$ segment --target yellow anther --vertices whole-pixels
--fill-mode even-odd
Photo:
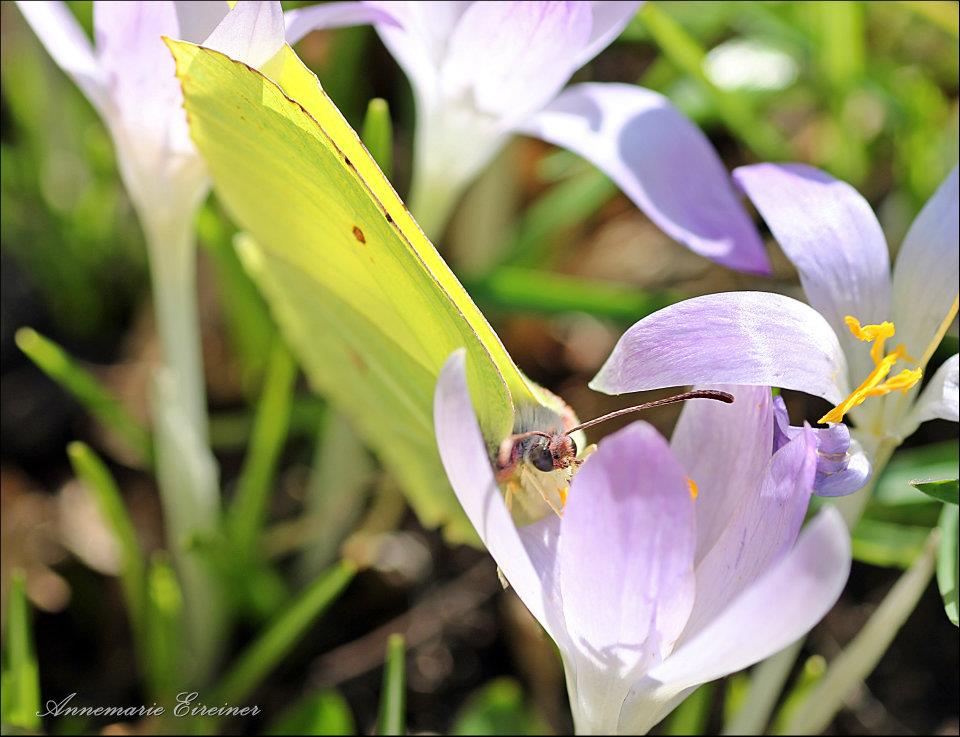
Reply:
[[[885,341],[895,334],[895,327],[893,323],[885,321],[879,324],[862,326],[857,318],[850,316],[845,316],[845,322],[853,335],[859,340],[873,343],[870,354],[875,364],[879,364],[883,357]]]
[[[691,499],[696,500],[699,493],[698,486],[692,478],[687,477],[686,480],[688,486]]]
[[[891,352],[884,356],[885,341],[895,334],[894,323],[886,322],[875,325],[862,325],[854,316],[846,316],[845,321],[851,332],[857,339],[874,343],[869,351],[875,367],[861,385],[856,389],[842,402],[820,419],[819,423],[839,423],[852,408],[861,404],[869,397],[884,395],[897,390],[905,392],[919,382],[922,376],[922,369],[904,369],[893,377],[887,378],[896,363],[900,361],[916,363],[906,352],[904,345],[899,345]]]

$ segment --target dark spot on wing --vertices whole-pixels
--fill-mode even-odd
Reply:
[[[366,363],[360,354],[352,348],[348,347],[347,352],[349,359],[359,373],[367,373],[368,367]]]
[[[385,213],[386,218],[387,222],[392,223],[394,222],[392,217],[389,213]]]
[[[352,229],[353,234],[357,241],[364,244],[366,243],[365,237],[361,229],[355,225],[354,225]]]
[[[351,160],[347,157],[345,155],[344,160],[347,166],[352,168],[353,166]]]

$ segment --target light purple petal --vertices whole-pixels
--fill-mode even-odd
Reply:
[[[611,0],[593,0],[590,4],[592,12],[592,28],[589,40],[575,57],[575,69],[583,66],[614,41],[621,33],[643,4],[643,1]]]
[[[958,294],[958,240],[958,170],[956,165],[912,224],[898,255],[894,271],[893,317],[897,331],[895,340],[904,343],[909,354],[919,360],[929,358],[936,346],[931,343],[952,307],[955,317]]]
[[[795,438],[770,457],[762,474],[754,480],[748,493],[742,496],[737,507],[729,512],[729,521],[713,546],[696,568],[696,602],[683,636],[684,641],[694,637],[739,595],[748,589],[778,561],[795,543],[809,503],[816,471],[816,438],[808,426]],[[714,433],[705,431],[702,437],[704,446],[711,442]]]
[[[399,26],[398,22],[389,11],[360,2],[333,2],[320,5],[312,5],[287,11],[284,15],[287,43],[293,45],[313,30],[372,24],[382,24],[386,26]]]
[[[55,62],[69,75],[101,115],[105,114],[107,102],[104,76],[94,55],[92,45],[77,20],[63,2],[20,2],[16,3],[24,17]]]
[[[639,421],[604,439],[573,480],[561,523],[559,549],[560,582],[567,630],[573,644],[593,662],[621,674],[659,661],[661,651],[668,651],[683,628],[693,602],[693,561],[696,541],[693,503],[683,470],[664,439],[649,425]]]
[[[924,388],[899,432],[904,437],[911,435],[922,422],[935,419],[942,419],[954,422],[960,421],[960,391],[957,386],[960,379],[960,362],[958,362],[958,354],[954,354],[942,364]]]
[[[706,136],[661,94],[633,85],[607,83],[587,83],[571,86],[540,112],[520,123],[517,130],[569,149],[586,158],[607,174],[659,228],[697,253],[729,267],[755,273],[769,273],[769,264],[761,239],[736,194],[727,171]]]
[[[698,494],[695,507],[698,544],[695,560],[698,564],[713,547],[746,497],[754,494],[772,453],[773,419],[770,387],[731,386],[723,385],[715,388],[732,393],[736,400],[731,404],[706,400],[695,400],[686,402],[671,438],[671,447],[689,477],[697,484]]]
[[[263,67],[285,44],[284,15],[279,1],[240,0],[202,44],[255,68]]]
[[[440,71],[445,59],[450,39],[458,22],[472,3],[468,0],[429,3],[413,1],[368,0],[365,5],[384,11],[394,17],[400,26],[377,24],[377,31],[384,44],[407,75],[419,104],[429,106],[437,102],[440,92]]]
[[[649,673],[650,678],[670,686],[675,691],[719,678],[747,667],[781,650],[808,632],[831,608],[841,593],[849,574],[851,558],[849,533],[838,511],[830,506],[819,514],[803,533],[793,549],[695,636],[680,647],[662,664]]]
[[[556,640],[563,637],[562,629],[558,628],[559,613],[547,609],[540,575],[530,557],[507,509],[500,490],[495,480],[490,460],[471,401],[466,379],[465,352],[461,349],[452,354],[441,370],[436,389],[434,403],[434,426],[441,458],[451,485],[472,524],[506,578],[530,611]],[[549,546],[548,529],[541,538],[543,547]],[[547,558],[541,555],[538,559],[541,563]]]
[[[590,385],[595,390],[614,394],[693,384],[716,385],[723,383],[780,387],[804,391],[836,404],[848,395],[846,360],[833,331],[821,315],[808,305],[781,295],[756,292],[731,292],[702,296],[671,305],[636,323],[621,337],[613,352]]]
[[[175,0],[174,4],[178,21],[179,28],[178,39],[197,44],[202,43],[230,11],[230,7],[226,0]]]
[[[845,424],[840,423],[824,428],[818,428],[813,430],[817,440],[817,466],[814,493],[821,496],[843,496],[857,491],[866,484],[872,473],[870,461],[858,442],[851,438],[849,429]],[[788,412],[782,398],[778,396],[774,400],[775,417],[774,436],[774,450],[777,450],[804,431],[802,427],[794,427],[790,425]]]
[[[583,3],[519,0],[500,2],[475,2],[466,11],[453,31],[442,68],[442,92],[445,99],[464,102],[482,114],[503,119],[506,125],[524,118],[550,101],[576,70],[574,51],[585,45],[590,36],[592,17],[589,5]]]
[[[854,188],[813,167],[800,164],[758,164],[734,170],[734,178],[759,211],[786,255],[796,266],[809,303],[823,315],[841,338],[851,360],[858,382],[872,367],[866,347],[852,336],[844,322],[845,315],[855,316],[864,324],[873,324],[889,319],[890,291],[889,258],[885,237],[870,206]]]

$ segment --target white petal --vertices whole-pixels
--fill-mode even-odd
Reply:
[[[954,422],[960,421],[960,397],[958,397],[958,354],[955,354],[943,363],[924,388],[914,406],[900,428],[900,436],[905,438],[910,436],[922,422],[934,419],[942,419]]]
[[[24,17],[54,60],[74,81],[102,116],[106,114],[107,102],[104,78],[94,54],[91,43],[76,19],[63,2],[18,1],[17,5]]]
[[[255,68],[260,68],[280,50],[285,42],[285,30],[283,13],[279,2],[273,1],[261,2],[257,0],[241,0],[226,16],[202,44]]]
[[[929,358],[936,346],[938,330],[952,309],[955,319],[958,299],[958,242],[960,238],[958,233],[958,170],[955,166],[913,223],[899,252],[894,271],[893,300],[893,317],[897,331],[893,342],[904,342],[909,354],[921,362]]]

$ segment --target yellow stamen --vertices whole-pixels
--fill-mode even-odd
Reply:
[[[877,325],[862,325],[854,316],[846,316],[845,321],[852,334],[860,340],[873,343],[870,352],[875,367],[859,387],[852,392],[848,397],[820,419],[819,423],[839,423],[852,408],[861,404],[869,397],[884,395],[897,390],[905,392],[919,382],[922,376],[922,369],[904,369],[891,378],[887,378],[897,361],[916,363],[916,360],[908,355],[903,344],[899,345],[891,352],[884,355],[885,341],[896,333],[892,322],[884,322]]]
[[[689,488],[689,492],[692,500],[696,500],[699,493],[698,486],[692,478],[687,477],[686,481]]]

